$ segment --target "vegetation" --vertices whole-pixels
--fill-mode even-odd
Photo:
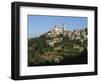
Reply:
[[[63,36],[62,34],[59,35],[53,38],[49,37],[46,37],[45,33],[44,35],[42,35],[38,37],[29,39],[28,42],[28,66],[36,66],[51,65],[63,65],[67,64],[65,65],[72,64],[86,64],[87,62],[87,39],[83,41],[83,43],[79,40],[81,39],[77,40],[75,39],[73,40],[68,37],[68,35]],[[63,40],[59,42],[57,42],[53,45],[55,46],[50,46],[47,42],[47,40],[53,40],[55,38],[63,38]],[[85,29],[85,30],[87,34],[87,29]],[[83,38],[82,34],[81,37],[82,38]]]

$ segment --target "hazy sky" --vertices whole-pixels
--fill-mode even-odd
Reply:
[[[66,23],[66,25],[65,29],[68,30],[72,30],[77,29],[86,28],[88,23],[88,18],[86,17],[76,17],[62,16],[43,16],[39,15],[41,16],[37,15],[29,15],[28,18],[28,37],[34,37],[46,32],[50,30],[50,27],[51,29],[54,25],[58,24],[56,25],[62,26],[63,23]]]

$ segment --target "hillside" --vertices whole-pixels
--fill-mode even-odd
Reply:
[[[60,28],[56,26],[49,31],[43,34],[38,37],[32,38],[28,40],[28,66],[35,66],[52,65],[60,65],[77,64],[86,64],[87,62],[87,28],[81,29],[76,29],[72,31],[69,31],[63,28],[64,27]]]

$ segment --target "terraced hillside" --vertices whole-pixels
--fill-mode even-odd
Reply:
[[[66,30],[63,28],[58,28],[56,27],[51,30],[43,34],[38,37],[28,39],[28,66],[36,66],[53,65],[61,65],[78,64],[85,64],[89,63],[87,61],[88,54],[87,49],[87,28],[82,29],[78,29],[71,31]]]

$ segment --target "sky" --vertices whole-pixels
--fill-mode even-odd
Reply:
[[[34,37],[41,35],[41,34],[49,31],[53,26],[57,25],[62,26],[63,23],[66,23],[66,25],[65,29],[68,30],[73,31],[71,30],[78,29],[87,28],[88,20],[88,18],[86,17],[78,17],[64,16],[50,16],[36,15],[29,15],[28,18],[28,36],[29,38]]]

